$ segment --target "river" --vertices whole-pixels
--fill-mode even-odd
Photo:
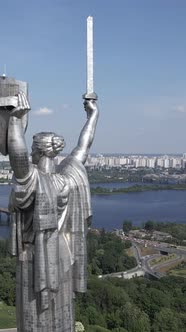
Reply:
[[[115,228],[121,228],[123,220],[128,219],[132,220],[134,224],[139,225],[148,220],[167,221],[181,223],[186,223],[186,190],[164,190],[160,191],[150,191],[108,195],[92,195],[93,221],[92,227],[102,228],[103,227],[108,230]],[[6,207],[8,203],[8,198],[11,188],[10,186],[0,185],[0,207]],[[116,187],[114,188],[122,187],[122,183],[118,183],[110,184],[112,183],[102,184],[101,183],[93,186],[102,186],[111,188]],[[5,237],[7,233],[7,228],[2,226],[0,229],[0,237]],[[131,183],[124,183],[123,186],[130,186]],[[137,183],[132,183],[134,185]]]

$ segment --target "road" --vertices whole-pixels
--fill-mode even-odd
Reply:
[[[124,240],[128,240],[132,242],[133,243],[145,245],[147,247],[151,247],[156,250],[161,251],[162,251],[170,253],[174,253],[180,255],[186,255],[186,248],[177,246],[176,248],[172,247],[170,247],[170,244],[166,243],[163,242],[159,243],[156,241],[147,240],[135,238],[135,237],[128,236],[124,236],[123,238]]]
[[[154,277],[159,279],[160,278],[164,277],[165,275],[166,274],[155,271],[154,270],[150,265],[150,261],[155,257],[159,257],[161,255],[157,254],[154,254],[156,255],[152,255],[149,257],[143,258],[142,263],[142,267],[146,273],[148,273],[150,275],[154,276]]]
[[[100,278],[115,277],[122,277],[122,275],[126,274],[130,274],[139,272],[143,271],[148,274],[154,277],[154,278],[158,278],[158,279],[164,276],[165,275],[158,272],[155,272],[150,266],[148,261],[155,257],[153,256],[159,256],[158,254],[156,255],[146,257],[142,257],[141,254],[141,252],[139,246],[134,242],[132,242],[134,254],[135,257],[137,262],[137,266],[134,268],[126,271],[122,271],[114,273],[104,275],[100,275]]]
[[[171,265],[175,263],[177,263],[183,259],[184,259],[184,256],[179,256],[175,258],[166,262],[164,262],[160,264],[155,265],[153,266],[153,270],[156,271],[161,268],[164,267],[169,266],[171,263]]]
[[[122,277],[123,274],[131,274],[137,272],[143,271],[147,274],[157,279],[159,279],[167,275],[165,274],[167,273],[162,273],[158,271],[158,268],[162,267],[167,266],[178,261],[182,258],[184,257],[182,252],[181,250],[182,255],[178,255],[177,250],[176,254],[179,256],[171,260],[161,263],[158,264],[154,266],[150,266],[150,261],[156,257],[160,257],[163,255],[159,254],[156,254],[144,256],[141,255],[141,251],[139,246],[137,242],[132,240],[132,242],[133,252],[137,262],[137,266],[134,268],[126,271],[122,271],[114,273],[99,276],[100,278],[115,277]]]

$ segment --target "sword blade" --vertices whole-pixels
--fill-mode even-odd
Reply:
[[[90,15],[87,19],[87,94],[90,94],[94,92],[93,72],[93,17],[91,16]]]

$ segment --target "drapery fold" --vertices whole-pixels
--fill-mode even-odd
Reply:
[[[30,260],[33,267],[34,274],[33,285],[29,286],[33,288],[33,299],[35,293],[37,300],[39,297],[39,312],[49,309],[52,300],[59,292],[60,286],[69,270],[72,280],[72,292],[85,292],[87,284],[86,262],[87,258],[86,253],[86,246],[87,220],[91,215],[90,193],[86,170],[82,164],[74,156],[68,156],[58,167],[58,172],[55,174],[49,174],[43,173],[34,166],[28,177],[22,180],[15,179],[14,187],[10,201],[10,207],[12,223],[12,229],[10,243],[10,250],[13,255],[17,255],[18,261],[23,262],[28,259],[27,254],[32,246],[32,251],[33,259]],[[63,213],[65,214],[60,228],[58,231],[58,223]],[[72,301],[72,295],[69,295],[69,301]]]

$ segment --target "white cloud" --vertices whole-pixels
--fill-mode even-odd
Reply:
[[[179,106],[175,107],[175,111],[178,113],[186,113],[186,106],[184,105],[177,105]]]
[[[46,107],[42,107],[44,108],[40,108],[37,110],[33,112],[37,115],[49,115],[53,113],[54,111]]]
[[[63,104],[62,107],[62,109],[67,110],[69,109],[69,105],[67,104]]]

